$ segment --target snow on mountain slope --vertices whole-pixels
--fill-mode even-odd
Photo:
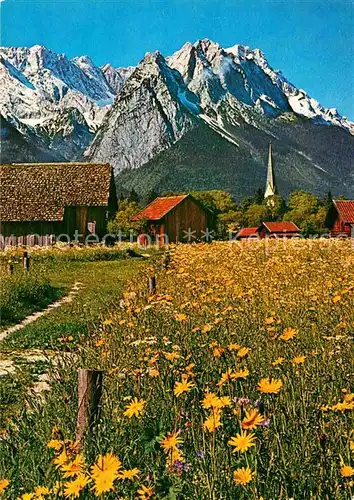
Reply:
[[[212,41],[205,39],[192,44],[188,42],[174,54],[165,58],[159,52],[146,54],[137,67],[115,68],[109,64],[97,67],[87,55],[71,59],[38,45],[30,48],[0,48],[0,110],[5,120],[38,149],[48,154],[71,160],[80,156],[87,147],[85,158],[111,162],[117,174],[125,169],[136,169],[166,150],[202,124],[245,154],[245,144],[239,139],[246,127],[256,136],[258,132],[276,141],[290,140],[299,158],[312,158],[307,144],[305,151],[292,133],[316,126],[320,129],[330,126],[344,132],[354,134],[354,125],[334,109],[326,109],[302,90],[296,88],[278,71],[273,70],[260,50],[238,45],[226,49]],[[259,153],[253,151],[252,140],[246,139],[250,155]],[[320,164],[317,159],[311,163],[313,169]],[[344,136],[347,143],[354,138]]]
[[[193,44],[187,43],[172,56],[165,58],[159,53],[147,54],[125,83],[85,155],[88,160],[110,162],[114,168],[118,187],[135,188],[142,193],[149,188],[160,190],[214,187],[229,189],[237,196],[251,192],[255,181],[261,179],[264,174],[263,154],[270,140],[274,141],[276,152],[281,151],[279,180],[285,192],[296,187],[322,193],[329,189],[347,194],[354,190],[353,157],[354,149],[353,124],[338,114],[322,107],[315,101],[286,81],[282,75],[271,68],[261,51],[238,45],[224,50],[220,45],[209,40],[200,40]]]
[[[159,152],[177,141],[189,130],[194,126],[194,120],[191,112],[199,114],[199,100],[185,85],[181,76],[178,72],[168,67],[165,58],[158,52],[146,54],[144,58],[128,79],[118,95],[115,102],[99,130],[94,141],[86,154],[98,161],[103,160],[112,163],[117,171],[132,167],[137,167],[151,158]]]
[[[6,120],[19,130],[19,123],[24,124],[25,134],[29,134],[34,142],[38,138],[41,148],[43,144],[43,135],[47,130],[51,130],[44,143],[50,154],[52,149],[59,151],[61,147],[60,156],[70,160],[73,154],[79,155],[89,144],[120,89],[117,85],[111,86],[103,70],[95,65],[88,56],[77,57],[71,60],[62,54],[58,54],[44,47],[37,45],[29,48],[0,48],[0,110]],[[82,133],[81,126],[86,132]]]

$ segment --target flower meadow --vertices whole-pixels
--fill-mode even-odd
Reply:
[[[351,499],[354,493],[354,252],[349,240],[294,240],[285,244],[276,240],[247,243],[225,243],[178,245],[172,249],[170,262],[166,267],[160,256],[150,260],[139,277],[130,281],[120,302],[107,313],[80,351],[80,366],[104,371],[102,408],[93,433],[82,446],[75,442],[75,413],[64,421],[54,415],[42,449],[47,464],[42,484],[16,488],[11,477],[4,478],[0,484],[4,497],[27,500],[48,498],[167,499],[322,499]],[[148,295],[147,278],[154,275],[157,281],[156,294]]]

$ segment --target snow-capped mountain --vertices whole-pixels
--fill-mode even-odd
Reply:
[[[88,56],[84,56],[68,59],[65,55],[56,53],[42,46],[37,45],[30,48],[0,48],[0,110],[3,117],[23,135],[31,138],[32,144],[38,137],[39,145],[55,158],[59,154],[60,158],[73,159],[89,144],[120,88],[117,82],[112,86],[102,69],[96,66]],[[116,79],[123,83],[124,76],[120,76],[118,71],[112,68]]]
[[[281,169],[278,178],[284,192],[301,187],[317,192],[329,189],[343,193],[354,191],[354,176],[353,159],[354,147],[354,125],[334,110],[324,109],[319,103],[287,81],[281,73],[271,68],[261,51],[238,45],[225,49],[210,40],[201,40],[193,44],[187,43],[172,56],[165,58],[158,52],[147,54],[122,87],[87,152],[85,157],[97,161],[109,161],[115,168],[118,186],[133,187],[141,192],[151,189],[159,190],[227,188],[239,197],[254,191],[254,186],[264,187],[265,156],[269,140],[273,141],[278,164]]]
[[[241,196],[264,184],[264,157],[269,141],[273,141],[278,169],[278,179],[285,192],[300,187],[319,192],[328,189],[347,195],[354,191],[354,124],[333,109],[326,109],[304,91],[296,88],[279,71],[273,70],[260,50],[238,45],[228,48],[206,39],[186,44],[171,56],[165,57],[159,52],[146,54],[137,67],[115,68],[108,64],[97,68],[88,56],[70,59],[39,46],[28,48],[4,48],[0,50],[0,110],[14,136],[13,129],[44,154],[59,159],[76,159],[88,145],[84,155],[85,159],[113,163],[118,184],[143,191],[147,189],[191,189],[219,187],[228,189]]]

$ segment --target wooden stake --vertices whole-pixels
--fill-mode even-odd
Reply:
[[[24,251],[23,254],[23,266],[26,271],[29,271],[30,262],[30,258],[27,251]]]
[[[14,265],[13,263],[9,263],[8,266],[8,271],[10,275],[12,275],[14,271]]]
[[[155,294],[156,292],[156,278],[154,275],[153,277],[149,277],[148,284],[149,294]]]
[[[102,385],[103,371],[98,371],[83,369],[78,369],[78,409],[76,433],[76,440],[81,443],[83,440],[86,431],[92,431],[93,426],[99,415],[99,409],[102,392]]]
[[[166,253],[164,260],[164,266],[166,270],[169,266],[171,258],[169,253]]]

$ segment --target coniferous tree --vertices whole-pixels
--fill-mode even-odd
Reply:
[[[139,204],[140,198],[138,194],[133,187],[130,191],[128,199],[131,202]]]

